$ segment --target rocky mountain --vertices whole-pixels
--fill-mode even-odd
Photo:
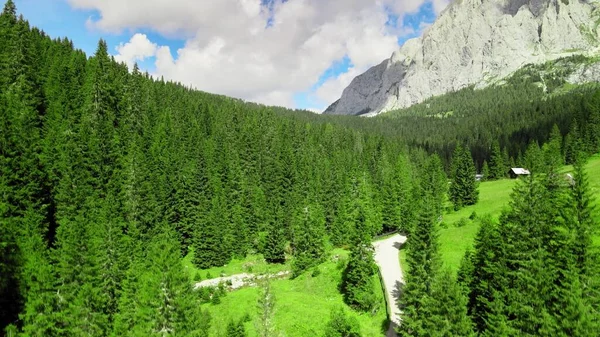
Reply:
[[[600,52],[600,2],[596,0],[455,0],[420,38],[409,40],[388,59],[355,78],[344,91],[341,98],[326,109],[325,114],[373,115],[419,103],[430,97],[461,89],[473,85],[478,89],[494,84],[526,65],[543,63],[567,56],[580,54],[595,58]],[[573,84],[600,80],[600,63],[589,62],[572,71],[568,78]]]

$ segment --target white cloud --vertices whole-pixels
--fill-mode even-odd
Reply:
[[[128,42],[119,46],[117,58],[129,64],[152,56],[156,57],[156,75],[191,85],[199,89],[269,104],[294,106],[293,93],[309,91],[331,65],[347,56],[354,66],[348,72],[328,80],[313,93],[322,106],[334,101],[354,76],[386,58],[397,48],[398,34],[404,33],[386,25],[390,13],[401,17],[406,13],[415,12],[426,0],[288,0],[273,0],[271,7],[258,0],[126,0],[68,0],[72,7],[99,11],[100,18],[90,23],[94,28],[112,32],[144,28],[153,30],[168,37],[186,38],[186,45],[177,51],[174,59],[169,47],[153,44],[145,35],[137,34]],[[438,4],[447,0],[428,0]],[[273,23],[269,28],[267,22]]]
[[[158,48],[157,44],[150,42],[150,41],[145,34],[141,34],[137,33],[130,40],[130,41],[124,44],[122,43],[116,47],[117,55],[115,55],[115,59],[119,62],[125,62],[131,70],[134,63],[138,61],[142,61],[147,58],[155,56]]]
[[[452,0],[432,0],[434,10],[436,14],[437,15],[438,15],[448,6],[451,1]]]

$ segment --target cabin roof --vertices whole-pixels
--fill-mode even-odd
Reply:
[[[530,171],[526,169],[522,168],[511,168],[511,170],[514,174],[519,175],[530,175]]]

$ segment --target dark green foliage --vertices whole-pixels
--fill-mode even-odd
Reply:
[[[403,295],[400,299],[400,306],[403,311],[402,324],[398,332],[402,336],[427,336],[427,327],[428,321],[425,317],[433,318],[431,300],[433,283],[439,269],[438,244],[434,207],[430,193],[426,193],[422,204],[417,223],[407,242],[407,254],[406,259],[407,263],[405,281],[405,285],[403,289]]]
[[[376,268],[373,257],[373,250],[370,244],[358,244],[351,249],[350,256],[342,277],[341,289],[346,303],[357,310],[362,311],[369,311],[375,308],[378,303],[375,298],[373,278],[376,272]]]
[[[440,159],[437,155],[431,155],[426,161],[422,173],[420,191],[420,200],[424,200],[427,199],[431,208],[433,219],[441,219],[443,213],[443,205],[446,199],[446,195],[448,191],[448,180],[446,174],[444,173],[442,163]],[[413,214],[417,213],[413,205]]]
[[[150,242],[142,261],[136,262],[132,267],[136,271],[120,301],[120,311],[115,320],[115,335],[122,336],[162,336],[166,331],[175,336],[207,336],[210,319],[207,313],[201,310],[192,289],[188,276],[180,262],[179,243],[173,231],[167,230],[153,238]]]
[[[457,146],[454,152],[452,163],[451,174],[452,182],[449,191],[449,196],[450,200],[454,205],[455,210],[458,210],[465,206],[477,204],[479,194],[475,177],[476,173],[474,164],[472,160],[470,152],[461,146]]]
[[[227,326],[226,337],[243,337],[247,336],[247,333],[244,325],[244,321],[242,320],[237,321],[231,320],[228,324]]]
[[[486,160],[485,162],[484,160],[481,170],[482,180],[489,180],[490,172],[489,167]]]
[[[286,241],[282,220],[283,222],[283,214],[281,212],[277,212],[277,216],[276,220],[272,221],[271,225],[269,226],[264,249],[263,252],[266,261],[270,263],[284,263],[286,259],[285,252]]]
[[[420,332],[431,324],[444,333],[469,334],[453,279],[438,273],[436,231],[448,187],[444,167],[454,181],[450,199],[459,207],[477,202],[474,171],[487,159],[489,175],[505,174],[498,167],[517,161],[541,176],[518,187],[512,210],[497,224],[483,224],[471,262],[461,269],[459,284],[469,284],[469,312],[481,334],[515,335],[514,331],[579,336],[595,329],[600,306],[598,257],[589,244],[595,224],[591,215],[590,194],[578,158],[599,150],[600,96],[595,86],[582,87],[565,95],[546,96],[528,80],[508,79],[510,85],[474,91],[470,88],[413,107],[404,117],[364,119],[324,116],[259,105],[197,91],[140,72],[113,61],[106,41],[100,41],[94,55],[89,57],[65,38],[53,40],[18,16],[13,1],[8,0],[0,17],[0,328],[30,336],[151,336],[169,333],[176,336],[206,336],[210,317],[198,308],[203,301],[217,301],[222,292],[191,293],[189,275],[182,270],[181,257],[193,251],[197,267],[222,266],[249,253],[263,253],[269,263],[285,263],[287,251],[293,255],[296,272],[313,268],[324,257],[326,243],[353,248],[344,273],[344,297],[354,308],[367,311],[375,307],[371,238],[381,232],[398,230],[409,234],[406,297],[406,327]],[[261,300],[262,335],[272,334],[273,297],[267,290]],[[563,160],[578,164],[572,186],[558,172]],[[456,165],[448,166],[455,143],[469,146],[454,155]],[[351,333],[354,322],[336,319],[337,324]],[[452,116],[436,117],[451,110]]]
[[[587,253],[592,246],[589,235],[589,205],[587,197],[585,175],[579,177],[580,186],[572,185],[555,171],[562,157],[558,151],[559,147],[552,142],[545,146],[546,158],[545,163],[546,171],[537,178],[530,177],[519,183],[514,191],[510,210],[504,214],[497,225],[488,220],[484,221],[476,240],[475,254],[471,259],[473,267],[469,267],[469,261],[463,262],[460,275],[463,283],[469,283],[469,311],[480,333],[487,336],[523,334],[530,335],[593,336],[597,330],[597,313],[593,308],[597,298],[597,284],[592,282],[581,268],[586,265],[593,269],[596,263]],[[581,168],[576,168],[576,175],[581,175]],[[554,153],[557,157],[551,157],[548,153]]]
[[[321,263],[323,259],[325,251],[325,219],[322,210],[317,205],[309,205],[300,209],[297,214],[294,226],[293,252],[294,258],[292,265],[292,269],[294,276],[298,276],[304,271],[312,267]]]
[[[430,336],[474,336],[472,323],[470,318],[467,313],[467,299],[460,284],[456,282],[448,271],[444,271],[437,276],[432,285],[431,290],[431,295],[424,299],[425,312],[429,312],[429,316],[421,318],[425,321],[424,326],[425,335]]]
[[[495,141],[492,146],[489,163],[489,172],[485,179],[494,180],[499,179],[505,177],[509,169],[501,151],[499,143]]]
[[[332,310],[330,320],[327,325],[325,332],[324,337],[361,337],[359,322],[353,317],[349,317],[345,310],[342,308],[337,308]]]

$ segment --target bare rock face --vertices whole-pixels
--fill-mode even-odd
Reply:
[[[471,85],[481,88],[499,81],[527,64],[537,64],[572,55],[581,54],[591,57],[598,54],[600,43],[598,24],[600,20],[600,3],[596,0],[455,0],[440,16],[421,38],[409,40],[388,59],[355,78],[344,91],[341,98],[326,110],[325,114],[373,115],[419,103],[430,97],[461,89]],[[575,84],[600,80],[600,69],[594,67],[575,72],[567,79]]]

